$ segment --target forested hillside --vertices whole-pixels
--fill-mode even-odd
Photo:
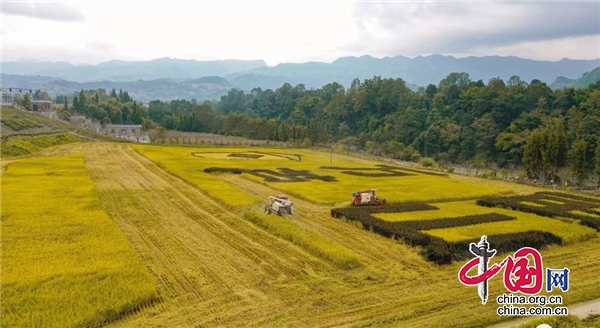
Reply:
[[[335,144],[351,149],[362,149],[375,154],[408,160],[417,160],[422,157],[431,157],[443,163],[458,163],[482,167],[524,168],[530,177],[547,181],[567,180],[577,183],[600,174],[600,82],[583,89],[566,88],[555,92],[538,79],[527,83],[515,75],[506,82],[498,78],[487,81],[472,81],[467,73],[451,73],[437,85],[431,84],[417,92],[411,91],[402,79],[386,79],[375,77],[361,81],[356,79],[348,89],[337,83],[330,83],[319,89],[308,90],[302,85],[293,86],[286,84],[275,90],[255,88],[249,93],[233,89],[217,103],[205,102],[197,106],[185,100],[166,102],[157,100],[150,102],[146,108],[132,101],[126,93],[84,97],[85,107],[81,103],[81,97],[74,101],[76,110],[98,118],[104,122],[141,123],[150,128],[156,123],[164,128],[183,131],[208,132],[258,139],[285,141],[300,146],[327,145]]]
[[[571,79],[561,76],[557,77],[557,79],[549,86],[554,90],[562,89],[566,87],[580,88],[584,88],[591,84],[595,83],[600,81],[600,67],[598,67],[593,70],[585,73],[578,79]]]

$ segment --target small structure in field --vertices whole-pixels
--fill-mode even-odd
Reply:
[[[28,108],[32,111],[43,112],[48,112],[52,111],[52,101],[38,100],[33,100],[32,102],[31,100],[30,108]]]
[[[108,124],[103,128],[103,133],[111,136],[126,139],[134,142],[149,143],[150,141],[149,137],[146,133],[142,132],[142,125],[120,124]]]
[[[91,128],[92,124],[92,120],[83,115],[71,115],[69,119],[70,123],[80,127]]]

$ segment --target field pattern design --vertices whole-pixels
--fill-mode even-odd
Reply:
[[[515,220],[517,218],[496,213],[467,216],[448,219],[436,219],[392,222],[374,217],[373,213],[394,213],[436,209],[429,204],[406,204],[375,207],[354,207],[331,209],[331,216],[338,218],[344,218],[348,220],[361,222],[365,230],[370,230],[383,236],[400,240],[412,246],[423,246],[422,255],[428,260],[440,264],[448,264],[455,260],[463,260],[469,256],[468,248],[463,246],[478,240],[455,243],[450,243],[441,238],[429,235],[420,231],[466,226],[485,223]],[[522,242],[533,243],[538,247],[542,247],[551,243],[561,244],[561,239],[552,233],[537,231],[529,231],[521,233],[493,235],[488,236],[500,251],[515,251],[523,246]]]
[[[263,179],[266,182],[307,182],[313,180],[319,180],[329,182],[338,181],[334,176],[321,176],[313,173],[307,170],[297,170],[286,168],[277,168],[278,171],[267,169],[248,169],[232,168],[210,167],[204,169],[204,172],[209,173],[229,173],[238,174],[247,173]]]
[[[258,159],[264,159],[265,157],[272,158],[285,159],[299,162],[302,160],[302,156],[297,154],[291,154],[271,152],[252,151],[244,152],[233,152],[229,153],[217,152],[199,152],[198,151],[190,153],[194,156],[202,158],[206,158],[216,154],[224,155],[230,158]]]
[[[322,166],[319,168],[330,170],[336,170],[340,171],[345,174],[357,176],[370,177],[399,177],[404,176],[415,175],[415,174],[403,172],[399,168],[386,165],[376,165],[380,168],[362,168],[356,167],[350,168],[331,166]],[[370,173],[374,171],[378,171],[380,172]]]
[[[477,201],[478,205],[490,207],[500,206],[528,213],[534,213],[538,215],[553,218],[559,218],[559,217],[576,219],[580,220],[580,224],[593,228],[600,232],[600,212],[597,208],[600,204],[600,199],[555,192],[539,192],[531,195],[503,197],[493,197],[481,199]]]
[[[439,266],[423,257],[416,248],[365,230],[360,222],[347,223],[331,216],[331,205],[348,205],[352,191],[377,187],[380,196],[408,207],[410,202],[428,203],[410,212],[418,216],[424,213],[445,212],[441,204],[469,200],[469,206],[478,207],[474,202],[484,196],[509,194],[513,189],[529,193],[540,189],[503,182],[426,174],[421,172],[397,178],[355,176],[320,168],[327,165],[351,168],[381,168],[370,160],[334,155],[308,150],[293,150],[302,154],[302,161],[248,160],[227,160],[227,155],[234,152],[248,153],[250,148],[195,148],[191,151],[223,152],[223,159],[190,156],[190,147],[160,147],[147,145],[121,146],[112,145],[106,149],[92,148],[86,149],[88,167],[93,173],[110,214],[126,233],[159,282],[164,302],[113,325],[118,327],[225,326],[278,327],[345,327],[349,326],[402,327],[483,327],[500,321],[493,307],[482,307],[478,294],[456,282],[456,274],[462,263]],[[543,249],[544,265],[552,267],[568,267],[575,272],[570,282],[574,288],[564,295],[568,303],[600,297],[597,252],[600,238],[592,238],[576,243]],[[312,231],[357,255],[362,266],[347,271],[307,250],[308,240],[292,242],[287,226],[297,226],[302,231]],[[203,170],[210,167],[276,170],[283,167],[337,177],[335,182],[316,180],[292,183],[272,183],[251,174],[209,174]],[[533,214],[481,207],[482,211],[495,211],[508,217],[513,213],[517,220],[505,220],[444,229],[449,230],[490,225],[525,223],[532,217],[538,218],[525,227],[543,227],[546,221],[556,222],[558,227],[573,226],[597,237],[597,231],[576,224],[543,218]],[[244,216],[248,212],[261,213],[268,197],[282,192],[290,195],[294,202],[294,215],[283,217],[270,216],[267,222]],[[516,244],[543,245],[548,236],[539,231],[537,236],[522,232],[509,237],[513,244],[505,243],[512,250]],[[490,285],[490,301],[503,291],[501,280],[491,280]],[[450,244],[465,249],[466,239],[453,239],[430,250],[435,252]],[[502,232],[490,238],[495,248],[506,233]],[[250,196],[255,198],[253,203],[237,201]],[[269,149],[264,152],[290,152],[284,149]],[[283,228],[282,234],[271,228],[271,224]],[[463,213],[448,211],[454,216],[470,216]],[[422,230],[430,236],[434,230]],[[488,233],[480,228],[476,233]]]
[[[327,176],[335,177],[335,181],[327,181],[316,179],[291,183],[278,183],[290,180],[268,174],[273,178],[268,181],[263,177],[250,174],[241,174],[245,178],[275,188],[291,196],[308,200],[315,203],[329,206],[348,201],[352,192],[363,189],[376,188],[382,197],[399,202],[435,202],[452,200],[475,199],[485,196],[500,195],[512,192],[508,188],[480,185],[476,188],[472,188],[473,184],[454,179],[446,175],[426,173],[402,167],[396,171],[408,172],[415,175],[406,175],[399,177],[367,177],[344,174],[337,170],[321,169],[322,166],[346,167],[351,169],[357,167],[364,168],[383,169],[376,162],[335,154],[336,155],[309,150],[294,150],[271,148],[264,149],[255,153],[301,158],[301,161],[290,160],[242,159],[231,159],[228,155],[232,153],[254,153],[250,148],[211,148],[160,147],[141,145],[133,145],[134,149],[171,173],[182,178],[206,192],[231,208],[239,206],[248,206],[258,201],[254,195],[241,191],[221,178],[228,174],[213,174],[203,171],[208,168],[224,168],[223,172],[239,173],[243,170],[269,170],[282,173],[279,169],[283,167],[295,171],[306,171],[322,177]],[[221,153],[220,158],[203,158],[189,155],[193,153]],[[386,169],[392,165],[382,167]]]

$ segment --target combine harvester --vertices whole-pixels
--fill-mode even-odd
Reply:
[[[265,214],[275,214],[279,215],[288,214],[293,215],[293,202],[288,199],[288,196],[281,194],[276,196],[269,196],[269,200],[270,204],[265,206]]]
[[[352,193],[352,198],[351,203],[355,206],[383,206],[386,202],[385,198],[381,198],[377,197],[375,193],[377,189],[371,189],[367,191],[360,191]]]

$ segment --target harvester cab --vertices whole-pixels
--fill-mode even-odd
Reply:
[[[269,196],[269,200],[270,204],[265,206],[265,214],[275,214],[279,215],[288,214],[293,215],[293,202],[288,199],[288,196],[280,194],[276,196]]]
[[[381,206],[385,205],[385,198],[380,198],[376,196],[376,189],[369,189],[371,190],[354,192],[352,195],[352,199],[351,201],[353,205],[358,206]]]

